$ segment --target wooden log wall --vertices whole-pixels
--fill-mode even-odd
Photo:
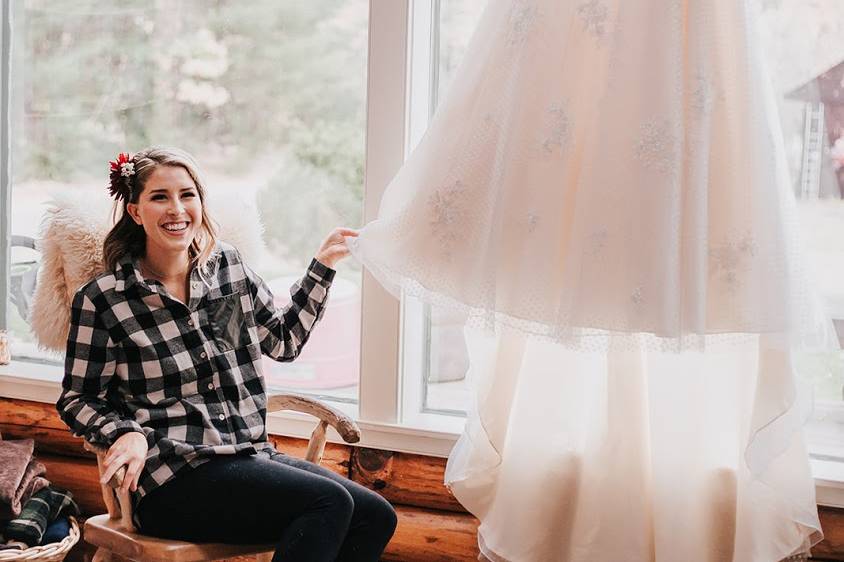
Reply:
[[[322,465],[380,493],[395,506],[399,519],[397,530],[382,560],[408,562],[447,562],[474,561],[478,559],[477,537],[478,521],[464,510],[443,484],[445,459],[329,443],[326,447]],[[49,480],[72,491],[85,516],[106,512],[99,489],[95,457],[82,448],[82,440],[71,435],[51,404],[0,398],[0,435],[5,439],[33,438],[36,442],[38,459],[45,464]],[[844,510],[821,507],[819,512],[826,539],[813,549],[814,560],[844,561]],[[303,457],[307,446],[307,440],[273,435],[271,439],[279,450],[294,456]],[[67,559],[68,562],[89,561],[94,551],[82,540]],[[237,562],[244,562],[250,558],[237,558]]]

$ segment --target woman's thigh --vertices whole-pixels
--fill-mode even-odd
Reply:
[[[138,508],[138,516],[142,532],[156,536],[188,540],[238,543],[279,541],[285,527],[304,513],[334,503],[352,502],[345,487],[327,475],[256,456],[242,457],[218,457],[169,481],[143,498]]]
[[[298,458],[282,454],[274,454],[271,459],[276,462],[282,464],[333,480],[345,488],[351,495],[355,503],[355,511],[359,513],[381,510],[390,512],[394,511],[390,503],[377,493],[326,468]]]

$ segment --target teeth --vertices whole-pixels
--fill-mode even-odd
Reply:
[[[176,231],[183,230],[187,228],[187,224],[186,222],[183,222],[179,223],[170,223],[163,225],[164,228],[170,231]]]

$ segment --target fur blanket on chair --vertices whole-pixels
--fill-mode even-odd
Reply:
[[[112,207],[109,199],[99,192],[94,196],[81,197],[77,194],[62,194],[54,197],[43,219],[38,247],[42,254],[32,306],[30,324],[39,344],[45,348],[60,352],[65,351],[70,319],[70,310],[73,297],[79,288],[103,271],[102,258],[102,244],[111,226]],[[239,249],[247,261],[258,259],[264,249],[262,238],[262,227],[256,205],[245,202],[236,192],[229,195],[214,194],[209,191],[207,204],[210,213],[219,226],[218,236]]]

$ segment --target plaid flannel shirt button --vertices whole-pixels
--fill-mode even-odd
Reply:
[[[199,355],[200,355],[200,357],[204,359],[207,355],[206,352],[202,351]]]
[[[194,327],[194,323],[193,319],[189,319],[187,322],[188,325],[192,327],[193,325]]]
[[[225,419],[225,415],[221,413],[221,414],[218,415],[218,419],[221,421],[224,421]]]

